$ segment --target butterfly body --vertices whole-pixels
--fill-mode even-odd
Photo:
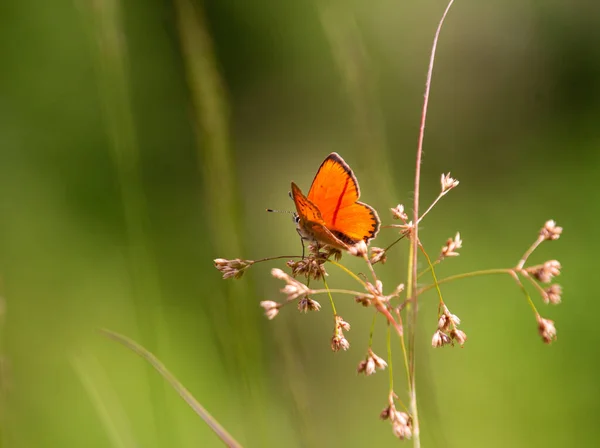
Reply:
[[[349,166],[337,153],[331,153],[321,165],[306,196],[302,192],[298,186],[292,182],[291,194],[296,206],[296,221],[299,234],[304,239],[346,250],[361,241],[367,243],[376,236],[380,225],[380,221],[376,211],[370,206],[359,201],[360,192],[357,180]]]

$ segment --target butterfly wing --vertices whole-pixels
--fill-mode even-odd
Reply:
[[[362,239],[366,242],[375,237],[379,229],[380,221],[376,211],[368,205],[358,201],[360,194],[358,183],[351,169],[341,156],[336,153],[331,153],[321,165],[314,179],[308,194],[307,198],[317,210],[324,224],[334,235],[347,244],[353,245]]]
[[[311,240],[316,240],[324,244],[328,244],[343,249],[347,249],[347,243],[332,233],[328,228],[324,220],[318,207],[307,198],[296,184],[292,182],[291,186],[292,192],[292,197],[295,203],[298,216],[298,228],[302,237]]]

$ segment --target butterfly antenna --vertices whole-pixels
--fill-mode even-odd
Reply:
[[[293,211],[287,210],[279,210],[271,209],[267,208],[266,210],[267,212],[280,213],[294,213]]]

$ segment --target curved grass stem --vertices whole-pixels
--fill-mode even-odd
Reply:
[[[242,445],[237,442],[217,421],[193,396],[177,379],[164,365],[162,362],[146,349],[131,339],[120,334],[107,329],[100,329],[100,332],[105,336],[119,343],[135,353],[149,363],[171,386],[186,402],[198,416],[200,416],[204,421],[227,446],[231,448],[242,448]]]

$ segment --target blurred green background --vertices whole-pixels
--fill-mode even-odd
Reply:
[[[242,280],[224,282],[213,266],[213,258],[251,258],[300,253],[296,231],[288,215],[267,215],[265,208],[292,209],[287,193],[292,179],[306,191],[320,163],[329,152],[338,151],[358,174],[364,200],[378,209],[384,223],[392,221],[386,209],[412,200],[415,151],[425,75],[433,33],[446,3],[440,1],[278,1],[4,0],[0,6],[0,210],[1,375],[0,428],[2,447],[171,447],[222,446],[210,430],[143,360],[95,332],[101,326],[126,334],[154,352],[225,427],[245,446],[394,446],[399,443],[378,416],[386,403],[387,372],[365,379],[354,372],[367,347],[371,314],[344,297],[337,299],[338,312],[352,324],[349,352],[331,353],[331,312],[324,299],[322,312],[300,315],[292,305],[271,322],[264,318],[259,300],[280,300],[280,283],[269,277],[270,268],[284,263],[257,265]],[[461,281],[442,288],[447,305],[461,318],[469,340],[464,348],[434,350],[428,345],[436,324],[436,295],[423,295],[419,322],[417,378],[424,447],[591,446],[600,438],[597,318],[600,308],[589,285],[600,246],[597,236],[600,159],[600,5],[586,1],[558,2],[457,0],[442,32],[432,90],[422,175],[423,207],[437,195],[440,173],[450,171],[462,183],[437,206],[421,228],[422,241],[433,255],[458,230],[464,239],[462,255],[439,266],[440,277],[470,270],[514,265],[547,219],[553,218],[566,230],[559,241],[542,245],[531,261],[559,260],[562,264],[563,305],[546,306],[534,295],[542,315],[556,321],[558,341],[550,347],[541,343],[530,307],[510,278],[498,277]],[[388,289],[405,280],[407,244],[399,244],[380,273]],[[395,344],[396,390],[405,398],[400,352]],[[376,353],[385,354],[385,327],[380,320],[375,337]],[[331,269],[330,286],[352,285],[339,270]],[[383,247],[395,238],[390,230],[381,232],[375,244]],[[356,271],[365,267],[344,257]]]

